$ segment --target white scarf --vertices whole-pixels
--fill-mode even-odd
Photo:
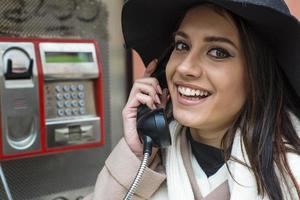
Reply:
[[[164,200],[168,199],[173,200],[194,200],[194,197],[191,185],[185,168],[182,159],[180,148],[180,139],[179,135],[186,131],[174,120],[170,125],[172,144],[166,151],[166,163],[167,185],[163,185],[154,195],[150,200]],[[257,188],[254,173],[243,165],[233,161],[227,161],[232,177],[227,170],[227,174],[230,193],[230,200],[270,200],[267,196],[262,197],[257,194]],[[231,155],[250,166],[244,145],[241,140],[241,136],[239,131],[237,131],[233,143]],[[292,172],[299,184],[300,184],[300,156],[288,152],[287,157]],[[208,184],[208,178],[198,177],[200,173],[195,173],[195,174],[199,187]],[[291,115],[292,122],[298,134],[300,133],[300,122],[295,116]],[[292,192],[295,198],[290,198],[284,184],[282,186],[285,195],[285,200],[297,200],[295,188]],[[193,170],[202,170],[199,165],[195,165],[195,159],[191,158],[192,160]],[[203,188],[199,190],[203,193]]]

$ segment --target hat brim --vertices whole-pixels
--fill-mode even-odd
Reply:
[[[229,0],[225,1],[219,0],[171,0],[129,0],[124,4],[122,12],[122,28],[126,47],[135,49],[140,55],[146,65],[155,58],[159,58],[162,53],[168,48],[172,39],[172,34],[177,26],[180,19],[189,7],[202,3],[207,2],[215,4],[220,6],[243,18],[254,27],[257,32],[270,47],[274,52],[275,56],[285,72],[288,78],[300,97],[300,25],[298,20],[294,17],[290,15],[287,9],[282,9],[274,7],[270,7],[270,5],[264,5],[263,1],[249,1]]]

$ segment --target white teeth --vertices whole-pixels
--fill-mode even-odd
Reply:
[[[194,97],[196,93],[196,91],[194,90],[192,90],[191,93]]]
[[[191,94],[191,89],[190,88],[186,88],[185,91],[186,93]]]
[[[178,86],[178,92],[183,95],[186,96],[196,96],[207,97],[209,95],[208,91],[200,90],[193,89],[181,86]]]

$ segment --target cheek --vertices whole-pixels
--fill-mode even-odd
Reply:
[[[225,112],[227,112],[233,114],[239,112],[246,100],[246,87],[244,71],[242,69],[236,68],[236,70],[229,70],[223,73],[222,77],[220,77],[216,78],[214,82],[216,83],[215,85],[217,92],[219,109],[221,109]]]
[[[170,66],[169,68],[167,64],[166,69],[167,70],[165,70],[167,82],[169,82],[170,78],[171,74],[170,76],[171,71],[170,73]]]
[[[246,99],[246,93],[243,87],[241,86],[244,84],[239,84],[241,85],[230,85],[232,86],[227,88],[230,90],[224,90],[220,92],[219,99],[219,106],[223,107],[223,110],[227,111],[230,113],[235,113],[239,111],[243,105]]]
[[[170,86],[172,78],[174,75],[176,69],[175,68],[173,63],[171,62],[173,61],[169,61],[167,64],[165,72],[166,74],[166,78],[169,90],[170,90],[171,87]]]

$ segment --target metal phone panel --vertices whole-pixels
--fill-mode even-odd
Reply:
[[[81,144],[86,144],[100,142],[101,129],[100,122],[100,116],[97,116],[96,96],[95,80],[99,77],[99,72],[98,63],[96,55],[96,48],[94,43],[51,42],[40,42],[39,47],[44,77],[45,110],[46,126],[47,148],[64,147]]]
[[[94,44],[90,43],[80,43],[76,44],[72,43],[58,43],[52,42],[50,43],[44,42],[39,45],[44,76],[45,80],[58,79],[56,78],[68,79],[78,79],[97,78],[99,73],[97,61],[95,48]],[[87,53],[91,54],[91,60],[86,62],[74,63],[57,63],[47,62],[46,57],[47,53]]]
[[[39,130],[40,132],[40,126],[39,121],[40,117],[39,106],[39,99],[37,71],[36,58],[33,44],[24,42],[18,43],[19,42],[14,43],[0,42],[0,75],[1,111],[2,129],[3,153],[7,155],[35,151],[41,149]],[[17,75],[24,74],[28,69],[27,67],[31,61],[32,63],[32,77],[22,77]],[[11,69],[16,77],[11,77],[7,75],[8,70],[8,61],[10,61]]]
[[[48,147],[60,147],[65,146],[82,144],[93,143],[96,141],[100,141],[101,140],[100,135],[100,126],[99,117],[93,117],[95,118],[80,119],[68,121],[61,121],[58,123],[48,122],[47,125],[47,143]]]
[[[50,81],[46,82],[44,87],[45,97],[46,128],[47,138],[47,147],[53,147],[70,146],[80,144],[86,144],[96,142],[100,142],[101,129],[100,128],[100,117],[97,117],[94,90],[95,92],[94,83],[92,80],[82,80],[76,81]]]

